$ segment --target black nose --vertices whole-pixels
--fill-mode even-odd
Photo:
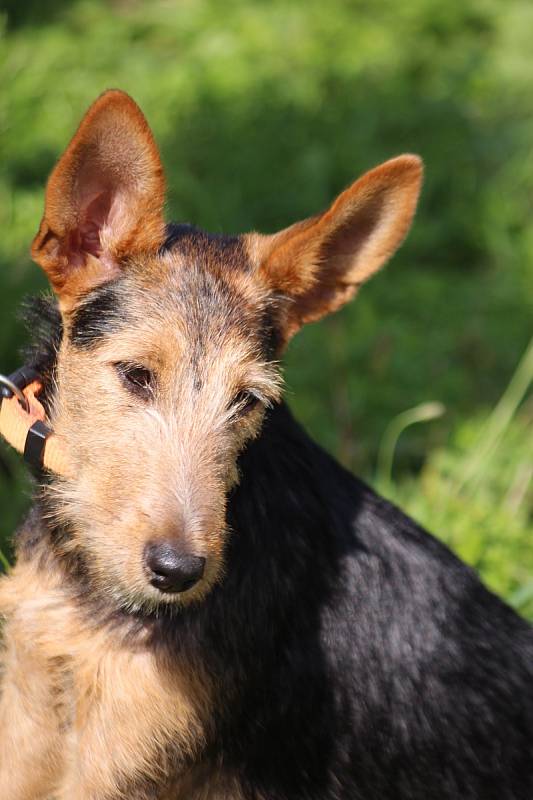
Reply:
[[[145,564],[149,571],[149,578],[151,585],[165,593],[178,593],[189,589],[197,583],[203,575],[205,566],[205,558],[182,553],[169,542],[149,543],[145,551]]]

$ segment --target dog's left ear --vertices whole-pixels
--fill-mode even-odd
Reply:
[[[288,299],[284,334],[287,341],[304,323],[313,321],[337,309],[353,297],[360,285],[378,270],[401,244],[411,224],[421,186],[423,169],[421,159],[414,155],[403,155],[386,162],[367,173],[342,193],[324,213],[295,224],[280,233],[268,236],[253,233],[247,236],[248,250],[258,274],[270,290]]]
[[[64,308],[71,305],[76,297],[117,275],[127,260],[141,253],[156,251],[164,239],[163,203],[165,186],[162,167],[156,145],[144,116],[133,100],[123,92],[112,90],[101,95],[87,112],[70,144],[52,172],[47,185],[44,216],[31,248],[32,258],[43,267]]]

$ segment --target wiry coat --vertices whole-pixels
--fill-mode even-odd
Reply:
[[[51,279],[60,307],[40,303],[37,315],[46,329],[28,358],[44,374],[46,411],[69,464],[69,477],[40,475],[33,510],[16,537],[17,564],[0,585],[0,610],[5,619],[0,731],[0,799],[19,800],[527,800],[533,797],[533,630],[447,549],[337,464],[302,431],[280,398],[279,354],[296,329],[343,304],[400,244],[414,211],[422,174],[419,159],[405,155],[376,168],[339,196],[327,211],[273,236],[214,237],[187,226],[162,225],[162,175],[154,143],[139,109],[125,95],[111,91],[94,104],[49,181],[45,213],[32,253]],[[203,558],[206,570],[191,588],[160,591],[145,555],[153,543]]]
[[[533,635],[529,626],[481,584],[477,577],[442,545],[337,464],[305,435],[282,404],[271,411],[259,438],[250,444],[240,461],[241,481],[229,500],[228,517],[232,529],[224,579],[202,602],[179,615],[129,617],[94,608],[81,583],[69,585],[73,604],[81,609],[80,620],[63,632],[69,651],[79,648],[79,662],[108,684],[107,691],[126,693],[126,719],[112,723],[109,746],[120,750],[126,733],[135,730],[135,751],[124,755],[139,764],[138,727],[149,729],[147,711],[166,715],[152,724],[170,729],[167,759],[147,771],[185,771],[188,789],[168,797],[292,800],[419,800],[527,800],[533,794]],[[53,563],[53,534],[35,511],[20,538],[21,561],[33,563],[40,551]],[[150,685],[145,661],[154,659],[175,669],[180,690],[189,679],[193,712],[177,693],[172,699]],[[45,635],[56,642],[67,613],[62,600],[53,609],[47,595],[28,600],[31,615],[41,603]],[[161,797],[146,787],[127,797]],[[153,710],[153,690],[162,706]],[[184,751],[182,738],[196,740]],[[61,576],[62,595],[70,582]],[[29,566],[19,574],[27,582]],[[16,634],[25,635],[22,619]],[[16,603],[25,614],[19,594]]]

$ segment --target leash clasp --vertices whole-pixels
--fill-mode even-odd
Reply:
[[[30,409],[29,402],[23,392],[24,388],[34,381],[39,379],[39,375],[35,369],[24,365],[8,376],[6,376],[0,373],[0,397],[9,398],[15,395],[26,412],[29,413]]]
[[[38,469],[45,469],[65,477],[70,475],[70,468],[60,440],[44,421],[46,417],[45,410],[37,397],[43,387],[42,377],[34,368],[24,365],[9,376],[0,374],[0,436],[19,452],[23,454],[26,461]]]
[[[0,373],[0,404],[2,398],[9,399],[15,396],[27,415],[31,414],[30,402],[23,390],[40,377],[36,370],[27,366],[23,366],[7,377]],[[36,420],[27,431],[23,452],[25,460],[35,467],[41,467],[43,463],[44,448],[51,431],[42,421]]]
[[[22,367],[10,375],[6,376],[0,373],[0,396],[4,398],[10,398],[15,395],[26,412],[29,413],[30,409],[28,401],[22,390],[30,383],[38,377],[36,372],[33,369]]]

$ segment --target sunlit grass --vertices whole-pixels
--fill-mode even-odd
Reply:
[[[393,450],[400,434],[410,422],[421,421],[424,409],[414,409],[396,418],[385,435],[377,475],[377,485],[385,494],[403,505],[405,509],[421,522],[431,528],[471,564],[476,567],[494,590],[503,594],[519,611],[533,619],[533,548],[531,543],[530,492],[533,475],[533,432],[529,423],[530,412],[518,417],[518,410],[533,381],[533,340],[529,345],[500,401],[489,415],[459,425],[448,446],[432,452],[417,479],[405,478],[395,483],[391,478]],[[430,407],[425,409],[427,418],[431,418]]]

